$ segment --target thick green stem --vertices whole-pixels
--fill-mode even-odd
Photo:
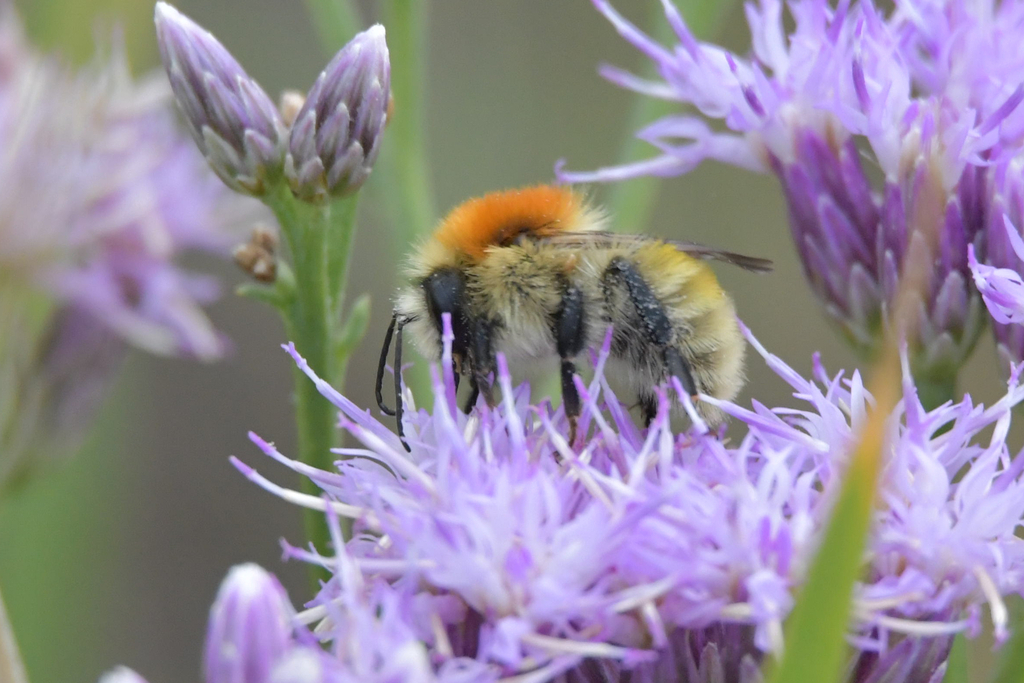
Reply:
[[[328,292],[334,320],[340,320],[341,307],[344,303],[346,282],[354,231],[358,194],[338,200],[330,204],[326,234],[326,241],[328,272]],[[331,380],[341,385],[343,377],[334,376]]]
[[[352,197],[317,206],[304,203],[294,198],[283,184],[266,202],[276,213],[291,259],[291,269],[282,264],[281,275],[288,275],[288,283],[276,297],[264,297],[269,301],[277,301],[290,339],[315,373],[334,386],[341,387],[348,356],[358,341],[356,335],[365,329],[367,302],[353,309],[354,319],[342,327],[340,320],[354,228],[357,199]],[[334,406],[319,394],[313,382],[296,368],[295,373],[295,403],[298,443],[298,459],[305,464],[328,471],[332,469],[335,457],[330,450],[338,443]],[[306,511],[305,523],[308,540],[321,550],[325,550],[331,538],[322,512]],[[321,495],[320,489],[309,478],[302,478],[303,490],[312,495]],[[342,534],[348,538],[349,526],[343,523]],[[313,579],[322,576],[318,570]]]
[[[267,200],[280,222],[285,240],[291,254],[295,280],[295,295],[290,305],[282,310],[289,337],[315,373],[329,381],[335,381],[332,347],[331,305],[328,284],[328,264],[326,243],[329,208],[306,205],[294,199],[288,189],[282,185],[279,191]],[[294,372],[295,382],[295,403],[299,461],[326,470],[331,469],[333,457],[330,451],[335,442],[335,411],[331,404],[319,394],[314,384],[297,367]],[[305,520],[307,538],[320,550],[325,550],[330,538],[323,513],[307,510]],[[313,495],[321,495],[319,488],[307,478],[302,479],[303,490]]]

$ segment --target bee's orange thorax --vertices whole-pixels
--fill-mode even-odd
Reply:
[[[453,210],[444,220],[435,233],[435,238],[447,247],[477,260],[483,257],[488,247],[510,245],[522,234],[541,235],[563,231],[579,229],[584,208],[583,198],[567,188],[541,185],[533,187],[491,193],[465,202]]]

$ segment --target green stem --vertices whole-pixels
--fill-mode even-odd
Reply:
[[[935,373],[931,375],[915,377],[915,383],[920,401],[926,410],[932,410],[948,401],[955,400],[957,381],[956,371],[947,374]]]
[[[431,229],[436,217],[425,144],[425,101],[424,94],[427,23],[426,4],[423,0],[388,0],[382,4],[382,20],[387,30],[391,64],[391,88],[394,104],[377,171],[383,177],[393,224],[396,228],[397,244],[406,246]]]
[[[295,297],[282,312],[289,337],[314,372],[328,381],[335,381],[331,343],[332,333],[326,241],[329,208],[310,205],[297,201],[283,183],[267,201],[277,216],[286,243],[291,253],[295,280]],[[319,394],[315,385],[296,367],[294,371],[298,450],[299,461],[329,471],[333,461],[331,450],[335,442],[335,413],[331,404]],[[325,517],[319,512],[308,510],[304,513],[307,539],[321,550],[325,550],[330,538]],[[318,496],[322,493],[313,481],[303,477],[302,488],[309,494]]]
[[[332,55],[343,47],[362,27],[362,21],[357,10],[349,0],[305,0],[310,19],[318,38],[326,53]]]
[[[334,201],[329,208],[326,236],[327,261],[328,265],[328,293],[331,299],[331,308],[335,321],[340,319],[341,308],[344,303],[346,282],[354,231],[355,219],[359,193],[352,196]],[[344,377],[335,376],[332,380],[340,386]]]

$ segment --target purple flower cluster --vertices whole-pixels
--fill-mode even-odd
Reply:
[[[670,1],[662,4],[679,43],[665,48],[623,18],[606,0],[593,1],[620,33],[655,64],[661,79],[650,82],[609,66],[601,71],[612,82],[643,94],[680,102],[696,111],[660,119],[636,135],[661,151],[657,157],[640,163],[588,173],[560,173],[569,181],[611,181],[642,175],[672,176],[686,173],[708,158],[778,177],[788,203],[792,233],[808,279],[830,317],[854,345],[870,354],[876,350],[906,264],[916,257],[932,274],[918,293],[911,324],[916,342],[911,357],[914,374],[934,382],[953,377],[970,353],[985,320],[978,295],[972,286],[966,247],[973,245],[980,261],[1023,272],[1005,238],[1004,217],[1024,227],[1024,195],[1020,170],[1024,156],[1024,92],[1018,72],[1024,53],[1024,4],[1009,2],[950,0],[902,0],[886,13],[869,0],[789,0],[758,0],[745,6],[751,37],[751,55],[741,56],[696,39]],[[1015,362],[1024,358],[1024,334],[996,321],[996,338]]]
[[[189,355],[208,360],[222,355],[225,345],[200,308],[216,296],[217,288],[211,279],[183,272],[173,261],[186,249],[196,248],[227,252],[231,237],[221,229],[238,213],[188,142],[176,129],[168,92],[157,77],[134,83],[119,47],[76,74],[36,52],[24,41],[19,21],[7,2],[0,13],[0,134],[4,151],[0,170],[0,267],[14,283],[48,292],[61,305],[82,309],[128,342],[153,353]]]
[[[432,675],[474,672],[468,680],[615,680],[629,671],[633,681],[660,680],[671,670],[682,680],[758,681],[761,659],[782,649],[782,628],[829,516],[851,448],[873,402],[858,373],[829,375],[816,358],[813,379],[805,379],[747,337],[804,406],[798,408],[744,407],[705,396],[747,429],[731,441],[698,422],[685,434],[671,431],[667,402],[647,433],[641,432],[602,376],[603,350],[592,383],[577,382],[585,405],[579,428],[588,437],[579,453],[567,445],[564,413],[548,404],[530,405],[527,385],[513,389],[505,367],[499,368],[502,406],[465,416],[455,408],[453,376],[434,377],[435,410],[411,410],[405,424],[411,455],[388,428],[316,377],[291,346],[297,364],[340,411],[340,424],[362,447],[339,449],[338,471],[320,471],[287,458],[256,435],[251,438],[267,456],[311,479],[325,492],[321,499],[280,488],[235,458],[235,465],[253,482],[294,503],[327,512],[339,553],[333,558],[285,544],[285,556],[321,565],[335,574],[299,619],[316,625],[314,633],[337,652],[359,649],[352,605],[384,592],[395,611],[373,610],[394,620],[387,630],[423,644]],[[859,650],[851,666],[853,680],[940,680],[953,634],[978,632],[980,605],[989,603],[998,638],[1007,635],[1003,595],[1024,592],[1024,541],[1015,535],[1024,519],[1024,459],[1012,459],[1005,442],[1014,407],[1024,399],[1016,371],[1003,398],[987,409],[966,399],[926,411],[918,398],[904,359],[904,399],[888,422],[888,444],[864,580],[857,586],[851,640]],[[343,546],[336,518],[353,519],[355,536]]]

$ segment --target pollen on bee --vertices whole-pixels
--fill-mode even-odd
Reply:
[[[544,185],[530,187],[491,193],[468,201],[455,208],[444,220],[435,235],[438,241],[450,248],[466,254],[473,258],[482,258],[489,246],[508,246],[524,234],[535,235],[580,229],[585,206],[582,196],[568,188]]]

